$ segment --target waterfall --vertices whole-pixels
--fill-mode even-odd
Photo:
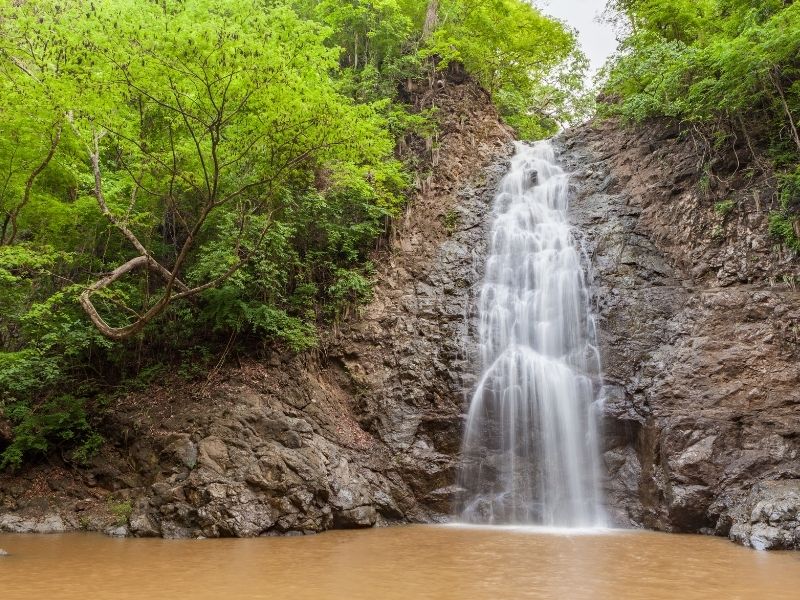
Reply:
[[[531,524],[566,527],[591,527],[604,525],[599,489],[599,453],[596,399],[600,381],[600,360],[594,341],[594,327],[580,254],[567,219],[568,175],[555,163],[554,150],[548,141],[532,145],[518,144],[509,171],[502,182],[495,201],[489,253],[479,300],[480,323],[479,330],[482,373],[470,404],[465,433],[459,483],[463,491],[462,516],[467,522],[497,524]]]

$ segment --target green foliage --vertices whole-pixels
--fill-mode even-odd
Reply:
[[[457,211],[453,210],[448,210],[443,216],[442,221],[446,231],[450,234],[454,233],[460,221],[460,217]]]
[[[385,66],[402,58],[404,46],[412,36],[413,26],[410,18],[404,13],[400,4],[395,0],[374,0],[367,2],[360,0],[320,0],[313,9],[315,16],[332,29],[331,42],[342,49],[341,62],[344,66],[356,69],[370,67],[379,73]]]
[[[770,231],[791,249],[800,249],[797,235],[799,183],[800,139],[797,132],[800,114],[800,4],[778,0],[755,2],[751,0],[615,0],[611,5],[628,25],[630,34],[606,71],[605,94],[611,101],[600,108],[602,112],[635,121],[664,116],[677,118],[697,131],[705,132],[709,152],[718,152],[738,140],[744,140],[751,153],[755,144],[767,147],[781,182],[781,209],[770,216]]]
[[[720,201],[714,204],[714,209],[715,213],[724,218],[730,214],[734,210],[735,206],[735,202],[731,199],[725,199],[727,200]]]
[[[604,90],[619,101],[605,109],[637,121],[652,116],[674,116],[688,121],[705,122],[723,114],[731,118],[762,111],[771,121],[789,125],[779,96],[783,92],[793,113],[800,105],[800,89],[795,83],[800,65],[796,59],[800,50],[800,5],[777,2],[753,3],[737,0],[705,0],[701,2],[654,0],[621,0],[613,4],[631,21],[632,33],[623,43],[622,51],[610,64]]]
[[[394,97],[398,82],[425,76],[433,58],[440,69],[457,60],[490,92],[501,113],[523,138],[538,139],[552,135],[560,125],[586,116],[592,101],[581,92],[587,61],[578,50],[574,33],[558,22],[545,16],[525,0],[438,0],[438,25],[427,39],[421,36],[429,0],[320,0],[297,0],[294,4],[301,13],[320,20],[332,29],[331,42],[341,48],[340,63],[344,68],[343,89],[356,98],[363,100]]]
[[[14,440],[0,455],[0,470],[9,467],[17,469],[28,455],[44,454],[54,449],[60,449],[66,446],[73,448],[72,459],[78,462],[86,462],[98,451],[103,442],[102,437],[93,430],[88,420],[84,400],[68,395],[62,395],[53,398],[34,408],[23,402],[15,402],[2,408],[4,415],[13,423]]]
[[[372,296],[372,286],[370,281],[364,273],[354,270],[341,269],[337,273],[336,282],[328,288],[328,295],[332,300],[332,307],[347,307],[362,304],[370,300]],[[364,268],[365,273],[369,273],[372,269],[372,265],[367,263]]]
[[[117,500],[113,498],[109,498],[107,503],[109,512],[115,517],[117,525],[124,525],[128,523],[133,510],[133,506],[130,500]]]
[[[438,27],[423,36],[427,0],[193,0],[154,2],[139,0],[28,0],[0,5],[0,411],[14,426],[14,440],[2,453],[2,469],[57,449],[65,459],[83,463],[99,450],[104,438],[93,428],[93,408],[107,395],[143,387],[172,371],[191,377],[234,345],[249,352],[276,343],[298,352],[317,346],[319,323],[339,319],[372,296],[372,254],[402,211],[415,166],[396,159],[398,140],[432,137],[437,126],[435,109],[423,112],[402,103],[404,85],[413,80],[435,85],[435,71],[458,59],[490,91],[507,121],[526,137],[543,137],[584,109],[573,97],[585,66],[572,33],[521,0],[440,1]],[[96,317],[91,322],[78,298],[90,286]],[[132,327],[120,340],[101,333]]]
[[[769,230],[772,236],[791,250],[800,253],[800,216],[798,212],[800,205],[800,165],[793,171],[784,173],[779,177],[780,193],[780,208],[769,215]]]
[[[527,2],[519,0],[441,0],[440,5],[440,25],[424,54],[440,56],[444,64],[456,59],[491,92],[500,111],[523,139],[539,139],[554,134],[560,125],[585,115],[588,100],[580,97],[587,60],[577,49],[575,34],[560,23],[545,16]]]
[[[769,216],[769,232],[776,240],[785,245],[790,249],[796,252],[800,252],[800,239],[795,230],[795,225],[798,217],[786,214],[784,211],[774,211]]]

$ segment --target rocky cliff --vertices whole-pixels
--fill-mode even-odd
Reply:
[[[270,359],[222,368],[194,384],[177,379],[119,399],[107,408],[101,429],[109,443],[88,468],[77,470],[53,456],[49,464],[0,476],[0,530],[19,531],[103,530],[116,535],[181,537],[242,536],[308,532],[400,522],[428,522],[446,518],[449,513],[460,440],[462,408],[471,373],[473,292],[477,283],[493,193],[511,150],[511,133],[502,123],[487,94],[456,69],[407,93],[420,109],[436,107],[440,127],[436,139],[417,142],[429,174],[418,181],[418,189],[398,227],[392,249],[375,257],[379,267],[373,302],[326,334],[318,354],[294,357],[276,352]]]
[[[594,292],[605,375],[604,409],[608,498],[616,523],[673,531],[715,533],[758,548],[800,547],[800,360],[800,301],[798,260],[773,246],[767,232],[767,214],[775,205],[772,177],[752,171],[746,147],[718,161],[710,172],[691,137],[669,123],[631,130],[609,123],[582,127],[559,138],[563,162],[573,173],[574,198],[570,214],[582,241],[594,279]]]
[[[276,353],[269,359],[225,367],[190,385],[176,380],[114,401],[102,426],[109,443],[88,469],[76,470],[58,460],[0,479],[0,530],[47,531],[83,528],[143,536],[250,536],[445,519],[451,510],[464,410],[475,376],[475,294],[485,253],[491,201],[511,150],[510,137],[485,93],[464,78],[451,75],[415,98],[421,107],[438,106],[441,122],[439,139],[425,148],[431,166],[399,227],[391,250],[380,254],[374,301],[328,333],[318,354],[295,357]],[[609,511],[617,525],[725,535],[756,548],[800,547],[800,299],[797,258],[775,247],[767,234],[766,217],[775,200],[770,174],[750,169],[744,148],[707,169],[693,139],[668,123],[630,130],[608,122],[580,127],[557,138],[562,163],[574,173],[571,215],[590,269],[605,375],[603,402]]]

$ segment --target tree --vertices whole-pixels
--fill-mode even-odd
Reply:
[[[59,97],[73,135],[84,144],[93,182],[93,195],[102,214],[129,243],[135,254],[89,285],[80,296],[81,304],[96,327],[109,338],[122,339],[135,335],[176,300],[193,297],[226,281],[258,251],[272,225],[282,191],[297,178],[325,163],[333,166],[343,159],[358,163],[388,154],[392,145],[366,110],[341,97],[326,74],[335,68],[336,52],[325,47],[323,31],[284,8],[263,10],[255,0],[198,0],[160,5],[129,0],[100,0],[87,10],[82,2],[31,2],[7,9],[5,56],[28,78],[24,90],[44,86],[49,97]],[[126,305],[120,308],[132,318],[121,319],[120,312],[103,318],[91,298],[136,270],[155,275],[161,283],[149,282],[156,292],[140,311]],[[184,281],[186,268],[201,241],[211,238],[227,213],[239,228],[232,240],[227,264],[207,280],[193,284]],[[20,206],[25,204],[33,180],[52,157],[61,130],[57,128],[44,161],[32,171]],[[160,240],[152,239],[152,228],[136,225],[155,222],[163,213],[173,229]],[[46,22],[32,29],[24,17],[36,13]],[[10,217],[13,227],[19,208],[11,208]]]
[[[574,101],[580,97],[587,61],[578,49],[575,34],[562,24],[547,17],[527,3],[520,0],[441,0],[437,4],[439,27],[433,32],[426,54],[438,56],[446,63],[452,60],[461,61],[469,72],[492,94],[501,112],[522,137],[537,139],[554,134],[560,125],[582,116],[584,104]]]
[[[574,55],[574,37],[520,0],[378,0],[92,0],[27,0],[0,3],[0,417],[14,425],[13,443],[0,439],[0,468],[57,448],[82,461],[103,442],[93,429],[92,401],[153,379],[180,365],[221,364],[230,351],[246,353],[277,345],[298,353],[318,345],[317,326],[337,319],[370,296],[373,255],[403,207],[415,163],[403,164],[394,155],[395,142],[409,135],[428,135],[436,127],[434,111],[417,112],[402,102],[400,90],[411,79],[429,80],[442,60],[463,59],[524,135],[541,136],[553,131],[555,120],[569,113],[563,101]],[[495,8],[506,32],[499,36],[491,13]]]

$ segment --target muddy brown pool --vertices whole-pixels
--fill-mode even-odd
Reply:
[[[767,553],[744,549],[722,539],[688,535],[671,535],[646,532],[619,532],[595,534],[555,534],[526,530],[418,526],[358,531],[337,531],[309,537],[205,540],[114,539],[94,534],[70,534],[41,536],[0,534],[0,546],[11,554],[0,558],[0,599],[76,599],[295,599],[390,600],[394,599],[483,600],[542,598],[553,599],[794,599],[800,598],[800,553]]]

